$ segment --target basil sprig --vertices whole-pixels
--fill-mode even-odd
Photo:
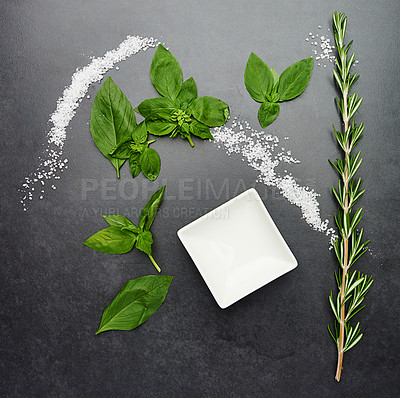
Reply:
[[[87,239],[83,244],[99,252],[110,254],[121,254],[126,253],[132,250],[136,243],[136,248],[146,253],[158,272],[162,271],[152,256],[152,248],[153,238],[150,229],[159,207],[161,203],[165,187],[164,186],[154,193],[142,211],[139,218],[139,227],[136,226],[122,215],[103,215],[104,220],[109,224],[109,227],[99,231]]]
[[[140,277],[134,280],[128,280],[118,294],[107,307],[102,316],[101,322],[96,334],[111,330],[131,330],[142,324],[148,320],[150,316],[154,314],[164,301],[173,277],[171,276],[150,275]]]
[[[129,165],[133,178],[137,177],[142,171],[147,178],[154,181],[160,173],[160,158],[158,154],[155,150],[147,147],[156,140],[147,141],[147,131],[144,121],[136,126],[136,120],[135,113],[129,101],[117,85],[116,85],[109,76],[97,93],[91,112],[90,128],[93,139],[96,145],[106,158],[113,164],[117,171],[117,177],[120,178],[120,168],[127,158],[129,161]]]
[[[210,127],[222,126],[227,120],[229,116],[229,108],[226,103],[216,98],[207,96],[197,97],[197,89],[195,81],[192,77],[183,82],[181,67],[173,55],[160,44],[155,52],[150,69],[150,75],[153,85],[163,97],[151,98],[143,101],[136,109],[145,119],[148,133],[158,136],[169,135],[173,137],[179,134],[183,139],[187,139],[192,147],[194,146],[191,134],[203,139],[213,139]]]
[[[111,156],[120,159],[129,159],[129,165],[133,178],[137,177],[140,173],[142,171],[145,176],[150,180],[155,180],[159,174],[160,170],[160,158],[157,152],[154,149],[147,147],[156,140],[147,141],[147,135],[148,137],[146,126],[144,120],[140,124],[134,127],[131,136],[126,137],[118,143],[118,144],[110,153]]]
[[[264,129],[275,120],[279,113],[280,107],[278,102],[288,101],[300,95],[305,89],[308,84],[311,74],[313,66],[313,57],[307,58],[297,62],[285,69],[280,76],[273,67],[271,70],[264,61],[252,52],[250,55],[245,69],[244,78],[246,88],[252,98],[256,101],[262,103],[259,110],[258,115],[260,124]]]

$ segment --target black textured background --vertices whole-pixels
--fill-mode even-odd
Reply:
[[[400,395],[399,290],[399,159],[399,1],[337,1],[333,6],[324,1],[128,1],[1,1],[0,5],[0,37],[1,221],[0,395],[14,397],[100,397],[123,396],[146,397],[335,397],[396,397]],[[373,288],[365,300],[367,307],[357,317],[365,334],[360,344],[345,354],[342,382],[335,383],[336,349],[325,328],[333,320],[327,297],[335,285],[333,273],[336,265],[326,237],[310,228],[301,217],[300,211],[271,189],[255,183],[256,173],[236,156],[229,157],[210,143],[197,141],[193,151],[184,140],[159,139],[155,145],[162,158],[162,172],[156,183],[148,183],[142,175],[133,182],[125,165],[121,180],[116,182],[115,171],[94,147],[87,124],[93,99],[100,85],[90,86],[91,99],[84,99],[68,129],[64,152],[70,163],[54,191],[47,184],[45,199],[32,201],[28,212],[22,212],[18,190],[24,177],[36,169],[46,144],[47,121],[76,68],[90,63],[89,55],[100,56],[117,45],[128,35],[154,36],[167,44],[182,66],[184,77],[194,76],[200,95],[217,96],[230,104],[231,115],[244,119],[257,128],[257,104],[248,96],[243,83],[243,72],[249,54],[252,50],[280,72],[290,64],[313,54],[305,39],[310,31],[326,33],[335,7],[348,14],[348,40],[353,39],[360,77],[355,89],[365,99],[356,119],[365,123],[365,136],[359,147],[364,161],[359,173],[365,185],[363,225],[372,250],[358,263],[358,269],[375,277]],[[255,186],[299,263],[298,268],[226,309],[220,310],[175,233],[179,228],[236,194],[238,183],[243,189]],[[149,321],[132,332],[110,332],[95,336],[102,312],[126,280],[155,272],[149,260],[137,251],[121,256],[104,255],[81,245],[86,238],[105,225],[100,214],[131,212],[141,208],[161,182],[167,182],[167,196],[152,229],[155,237],[154,254],[166,274],[175,276],[165,303]],[[329,187],[338,181],[327,160],[340,154],[331,132],[331,124],[341,125],[333,101],[336,92],[330,67],[315,67],[308,87],[302,96],[282,106],[279,118],[266,130],[282,138],[281,144],[303,163],[289,167],[301,184],[313,186],[320,193],[321,215],[331,220],[336,208]],[[154,49],[131,57],[109,73],[134,105],[156,94],[148,76]],[[91,180],[99,187],[86,195],[83,187]],[[208,194],[204,187],[211,182],[220,195]],[[182,196],[182,183],[194,190]]]

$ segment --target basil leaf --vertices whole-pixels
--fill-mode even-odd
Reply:
[[[110,330],[131,330],[142,324],[148,320],[150,316],[154,314],[164,301],[173,277],[169,276],[148,275],[126,282],[118,294],[104,311],[99,328],[96,333],[97,334]]]
[[[117,171],[117,176],[119,179],[119,172],[120,168],[125,160],[111,157],[109,154],[116,146],[121,141],[126,137],[131,135],[132,128],[136,125],[136,120],[134,111],[131,105],[123,93],[109,76],[97,93],[91,111],[90,128],[93,139],[96,145],[103,155],[113,164]]]
[[[279,79],[279,75],[273,67],[271,67],[271,70],[270,68],[273,78],[273,84],[274,86],[278,83]]]
[[[135,225],[123,216],[121,215],[103,215],[104,220],[111,226],[119,228],[128,227],[134,226]]]
[[[183,104],[190,104],[193,100],[197,98],[197,89],[196,84],[193,78],[194,77],[191,77],[188,79],[182,84],[181,89],[177,98]]]
[[[260,107],[258,115],[259,120],[260,124],[263,128],[267,127],[270,124],[275,120],[279,113],[280,108],[279,104],[275,103],[271,103],[266,100],[263,103]]]
[[[149,132],[149,133],[154,135],[159,136],[167,135],[171,133],[176,129],[178,125],[176,122],[172,122],[162,119],[154,118],[150,117],[149,119],[146,119],[146,125]]]
[[[147,132],[147,128],[144,120],[141,123],[136,126],[132,132],[132,133],[131,137],[134,142],[138,144],[142,144],[146,142],[147,140],[148,133]]]
[[[121,228],[121,231],[130,231],[136,235],[139,235],[137,234],[141,233],[141,229],[137,227],[133,224],[132,225],[128,225]]]
[[[279,101],[285,101],[290,100],[296,97],[302,93],[305,89],[309,81],[313,67],[313,59],[314,58],[310,57],[297,62],[290,66],[286,69],[282,73],[279,79],[279,85],[278,89],[279,97]]]
[[[178,108],[176,105],[176,103],[169,98],[163,97],[159,97],[155,98],[151,98],[144,101],[138,105],[137,109],[140,115],[146,118],[150,116],[156,116],[156,117],[168,119]]]
[[[149,180],[154,181],[160,173],[160,159],[158,154],[155,150],[150,148],[146,148],[140,156],[139,161],[141,169],[144,174]]]
[[[162,96],[170,98],[174,100],[177,98],[182,85],[182,71],[178,62],[172,54],[160,44],[159,44],[153,58],[150,70],[150,76],[153,84],[156,89]]]
[[[266,99],[266,95],[270,93],[273,87],[274,81],[274,76],[266,63],[260,58],[252,52],[249,57],[245,70],[244,79],[246,88],[250,95],[254,100],[258,102],[262,102]]]
[[[136,240],[136,236],[128,231],[121,231],[119,227],[112,226],[105,229],[99,231],[87,239],[84,244],[89,247],[100,252],[110,254],[122,254],[130,251],[133,247]]]
[[[139,219],[139,227],[146,230],[149,230],[156,215],[159,207],[162,201],[164,191],[166,187],[165,185],[153,194],[148,202],[141,212]]]
[[[199,121],[210,127],[215,127],[223,125],[229,117],[229,109],[228,105],[224,102],[218,99],[213,97],[204,96],[198,98],[193,101],[190,108],[192,113],[193,117]]]
[[[210,128],[204,124],[195,120],[193,120],[190,125],[190,133],[203,139],[212,139],[213,141],[213,137],[210,131]]]
[[[146,230],[139,234],[138,233],[136,244],[136,248],[144,252],[149,256],[151,256],[152,252],[151,253],[151,248],[153,241],[152,235],[150,231]]]
[[[140,174],[141,170],[141,166],[139,161],[140,155],[141,154],[137,152],[131,154],[129,160],[129,165],[131,173],[133,178],[135,178]]]
[[[131,146],[132,140],[130,136],[126,136],[123,140],[119,142],[115,148],[110,152],[110,156],[120,159],[127,159],[130,157],[130,153],[132,152]]]

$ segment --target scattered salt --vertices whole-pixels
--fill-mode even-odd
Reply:
[[[294,177],[285,170],[282,177],[276,170],[281,163],[294,164],[301,162],[292,156],[290,150],[286,151],[283,147],[281,152],[275,154],[273,148],[279,144],[280,139],[276,136],[259,131],[249,127],[250,135],[244,130],[243,126],[249,123],[240,121],[234,118],[230,127],[225,126],[213,128],[214,142],[217,148],[221,148],[221,143],[229,157],[232,153],[240,154],[250,167],[258,172],[257,182],[263,183],[268,186],[273,186],[277,187],[282,195],[292,204],[300,208],[302,216],[309,225],[315,230],[321,232],[331,237],[331,242],[336,237],[334,228],[328,228],[329,219],[322,221],[320,214],[319,203],[317,199],[320,195],[315,190],[308,187],[299,185],[296,181]],[[285,141],[290,137],[284,137]]]
[[[322,35],[314,34],[310,31],[309,36],[313,39],[318,38],[320,42],[316,41],[310,41],[308,36],[305,39],[305,41],[309,42],[311,46],[319,46],[320,51],[316,51],[314,48],[312,51],[315,57],[315,60],[320,61],[317,65],[326,68],[328,62],[332,63],[335,58],[332,54],[335,46],[330,44],[331,40],[327,34]],[[322,29],[322,25],[318,25],[318,29]],[[360,61],[356,60],[353,66]],[[330,30],[328,27],[328,33]]]
[[[93,57],[91,62],[86,66],[81,69],[77,68],[76,72],[72,75],[71,84],[64,89],[62,96],[58,99],[56,109],[50,116],[49,122],[52,126],[47,137],[47,147],[43,156],[39,158],[40,163],[36,170],[23,179],[22,188],[18,190],[23,194],[22,204],[25,212],[27,210],[26,203],[26,193],[28,193],[28,199],[32,201],[32,191],[34,191],[34,186],[42,177],[44,180],[55,179],[60,179],[58,173],[68,168],[67,161],[69,160],[62,157],[64,144],[66,139],[66,130],[75,114],[77,108],[84,97],[90,98],[90,95],[86,95],[90,85],[93,83],[101,81],[105,73],[114,67],[116,63],[120,62],[137,53],[141,50],[145,51],[150,47],[155,47],[158,41],[152,37],[129,36],[115,49],[110,50],[103,56],[97,58]],[[51,188],[56,189],[54,183]],[[44,185],[43,179],[40,183]],[[43,195],[38,196],[42,199]]]

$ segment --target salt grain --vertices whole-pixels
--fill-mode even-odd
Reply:
[[[66,139],[66,130],[70,122],[74,116],[79,104],[85,96],[91,84],[101,81],[105,73],[114,67],[116,63],[120,62],[137,53],[141,50],[145,51],[150,47],[155,47],[158,41],[152,38],[136,36],[129,36],[115,49],[110,50],[103,56],[97,58],[93,57],[91,62],[86,66],[77,70],[72,76],[72,80],[70,85],[64,89],[62,96],[58,99],[56,109],[50,116],[49,122],[52,126],[47,137],[47,146],[44,157],[39,157],[40,163],[36,170],[24,179],[22,187],[19,191],[24,195],[28,192],[28,199],[32,200],[33,185],[36,184],[39,178],[50,179],[60,179],[58,173],[69,168],[66,164],[69,160],[62,157],[64,144]],[[24,211],[26,211],[26,198],[22,199]],[[54,183],[51,188],[56,189]],[[90,94],[85,97],[90,99]],[[44,186],[44,180],[40,183]],[[40,195],[41,200],[44,195]]]

